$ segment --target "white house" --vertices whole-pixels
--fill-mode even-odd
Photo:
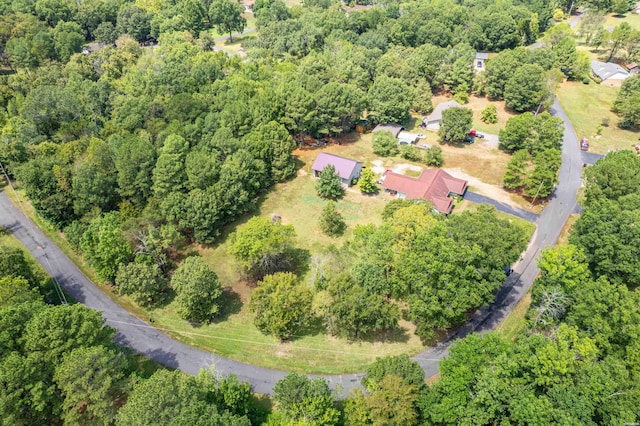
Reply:
[[[609,62],[600,62],[595,60],[591,62],[591,70],[594,76],[598,77],[601,81],[602,84],[613,86],[620,86],[624,80],[630,77],[630,73],[621,66],[617,64]]]

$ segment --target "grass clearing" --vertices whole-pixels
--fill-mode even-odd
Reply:
[[[527,292],[515,307],[513,311],[509,314],[505,320],[496,327],[495,332],[501,337],[508,340],[514,340],[524,329],[526,325],[525,321],[525,317],[531,303],[531,293]]]
[[[517,113],[508,109],[504,101],[491,101],[485,97],[478,97],[474,95],[469,97],[469,102],[462,107],[469,108],[473,111],[473,128],[481,132],[497,135],[500,129],[504,128],[508,119],[518,114]],[[488,104],[494,104],[497,109],[497,114],[498,122],[494,124],[485,123],[481,121],[482,111]],[[449,96],[439,95],[433,97],[433,103],[434,107],[440,103],[453,99]]]
[[[609,14],[606,19],[603,25],[606,28],[613,28],[623,22],[627,22],[633,28],[640,31],[640,14],[630,12],[623,16],[613,14]]]
[[[617,95],[619,88],[599,85],[592,82],[587,85],[580,82],[565,82],[560,85],[557,94],[560,103],[573,125],[579,140],[583,137],[589,138],[591,152],[606,154],[609,150],[622,149],[631,149],[632,145],[638,143],[640,136],[640,132],[620,129],[617,125],[621,118],[611,111],[611,106]],[[601,124],[604,118],[609,120],[609,125],[604,127],[601,136],[596,136],[597,126]]]

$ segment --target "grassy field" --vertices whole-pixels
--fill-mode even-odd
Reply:
[[[630,12],[623,16],[620,16],[613,14],[608,15],[604,23],[604,28],[612,28],[618,25],[623,22],[629,23],[631,27],[637,30],[640,30],[640,14],[632,13]]]
[[[470,108],[473,112],[473,127],[481,132],[497,135],[500,129],[504,128],[508,119],[518,114],[506,108],[504,101],[490,101],[485,97],[470,96],[468,104],[463,105],[463,107]],[[496,105],[498,118],[498,122],[494,124],[485,123],[481,121],[481,114],[483,109],[490,104]],[[439,103],[452,99],[447,96],[440,95],[433,97],[433,104],[435,108]]]
[[[557,95],[559,100],[575,129],[578,138],[587,137],[590,142],[590,151],[597,153],[604,154],[609,150],[614,150],[618,148],[631,149],[632,145],[638,143],[640,136],[640,132],[620,129],[617,124],[621,119],[610,109],[619,89],[592,83],[587,85],[580,82],[566,82],[560,85]],[[596,129],[603,119],[608,119],[610,124],[604,128],[600,136],[596,136]]]

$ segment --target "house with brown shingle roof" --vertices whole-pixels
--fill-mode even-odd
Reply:
[[[453,201],[449,195],[464,195],[467,189],[468,181],[456,178],[441,169],[429,169],[423,171],[418,178],[414,178],[389,171],[384,174],[382,180],[382,187],[388,192],[399,198],[414,199],[426,199],[434,205],[435,209],[445,214],[449,214],[453,207]]]

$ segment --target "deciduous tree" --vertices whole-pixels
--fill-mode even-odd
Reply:
[[[263,280],[258,283],[258,287],[252,293],[250,306],[255,315],[254,323],[258,329],[265,333],[274,335],[282,340],[287,339],[304,329],[311,318],[311,309],[312,295],[310,290],[302,284],[297,284],[297,278],[293,273],[279,273],[265,276]]]
[[[246,20],[242,15],[244,8],[241,4],[233,0],[213,0],[209,8],[209,17],[213,25],[215,25],[220,33],[229,33],[229,41],[232,42],[232,32],[242,32],[244,29],[246,24]]]
[[[439,125],[440,126],[438,132],[441,140],[445,142],[464,142],[467,134],[470,130],[472,126],[473,114],[471,109],[465,108],[454,107],[446,110],[442,113],[442,118]]]
[[[361,192],[365,194],[372,194],[377,192],[378,188],[376,183],[375,176],[374,172],[369,168],[362,169],[360,177],[358,181],[358,186]]]
[[[222,290],[218,277],[215,272],[208,267],[200,257],[196,256],[192,256],[186,258],[182,264],[175,271],[171,279],[171,285],[176,293],[175,303],[177,307],[178,314],[184,319],[191,321],[203,323],[208,323],[220,310],[219,299],[222,294]]]
[[[116,275],[115,282],[117,289],[120,294],[130,295],[135,302],[143,306],[151,306],[161,301],[165,295],[168,288],[168,281],[157,264],[134,262],[127,264],[121,264]]]
[[[231,234],[229,251],[244,268],[257,276],[257,278],[280,271],[289,270],[292,266],[291,254],[295,232],[293,225],[283,225],[278,222],[273,222],[261,217],[254,217],[236,232]]]

